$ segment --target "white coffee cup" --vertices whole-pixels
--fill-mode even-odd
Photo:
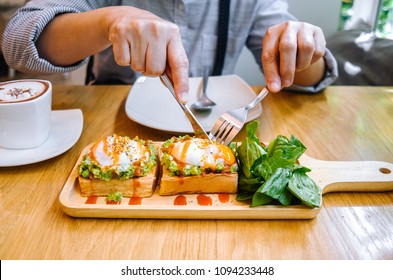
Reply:
[[[52,100],[52,86],[50,82],[45,80],[30,79],[26,80],[19,80],[0,82],[0,148],[13,149],[27,149],[39,147],[48,139],[50,132],[51,104]]]

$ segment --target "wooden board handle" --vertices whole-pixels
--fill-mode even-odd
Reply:
[[[368,192],[389,191],[393,190],[393,164],[391,163],[379,161],[327,161],[315,159],[304,154],[300,159],[300,163],[304,166],[308,167],[313,170],[308,174],[322,189],[322,193],[335,192],[348,192],[355,191]]]

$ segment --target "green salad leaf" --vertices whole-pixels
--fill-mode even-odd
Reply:
[[[252,178],[254,177],[251,172],[251,167],[256,160],[263,155],[267,153],[261,144],[257,136],[256,136],[259,124],[260,123],[254,121],[247,124],[246,128],[246,132],[247,136],[245,140],[240,145],[237,150],[238,155],[242,164],[240,166],[242,174],[247,178]]]
[[[321,190],[315,182],[306,174],[311,169],[298,164],[298,160],[307,148],[293,135],[288,139],[287,137],[280,135],[270,142],[267,148],[263,146],[257,136],[257,132],[259,123],[255,120],[246,125],[247,137],[237,149],[240,169],[238,183],[238,193],[236,199],[242,201],[251,199],[251,207],[269,204],[292,205],[301,203],[310,207],[320,207],[322,195]]]
[[[321,191],[318,185],[308,176],[304,172],[298,171],[294,171],[293,175],[288,184],[288,189],[305,204],[310,207],[320,207],[321,203]]]

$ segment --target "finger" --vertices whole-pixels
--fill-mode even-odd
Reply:
[[[164,43],[159,43],[157,42],[153,44],[149,44],[147,47],[146,54],[146,59],[145,72],[143,72],[144,75],[149,76],[159,76],[163,74],[165,70],[167,58],[166,49],[166,44]]]
[[[270,91],[274,92],[278,92],[282,88],[281,83],[281,79],[279,73],[279,54],[278,50],[279,32],[276,32],[276,28],[273,27],[268,30],[263,40],[262,57],[262,64],[264,72],[266,84]]]
[[[121,66],[126,66],[130,65],[130,46],[126,40],[121,40],[123,41],[118,41],[112,42],[113,51],[114,55],[114,58],[117,64]]]
[[[187,56],[182,44],[181,40],[180,35],[176,35],[169,40],[167,51],[168,66],[170,69],[171,74],[174,87],[175,93],[179,101],[183,103],[187,103],[189,96],[188,97],[189,87],[189,64]]]
[[[280,74],[282,86],[286,87],[290,86],[293,82],[294,77],[296,68],[297,46],[297,32],[296,28],[290,23],[286,23],[287,27],[280,38],[279,47]]]
[[[299,71],[303,70],[309,67],[314,56],[315,51],[315,47],[314,34],[311,32],[303,31],[301,30],[298,35],[298,47],[296,63],[296,70]]]
[[[146,69],[146,53],[148,44],[149,43],[142,39],[143,38],[139,38],[137,39],[133,39],[131,42],[131,60],[130,62],[131,68],[135,71],[144,73]]]
[[[322,30],[318,27],[316,27],[316,31],[314,32],[314,36],[315,48],[314,55],[311,61],[311,64],[315,63],[317,61],[322,57],[323,57],[326,51],[326,40]]]

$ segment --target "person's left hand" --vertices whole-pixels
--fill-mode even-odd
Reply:
[[[266,84],[270,91],[275,92],[279,91],[284,87],[290,86],[293,82],[297,73],[305,70],[322,58],[325,52],[326,43],[324,35],[322,31],[319,27],[303,22],[298,22],[288,21],[281,24],[270,27],[267,32],[263,40],[262,61],[265,76]]]

